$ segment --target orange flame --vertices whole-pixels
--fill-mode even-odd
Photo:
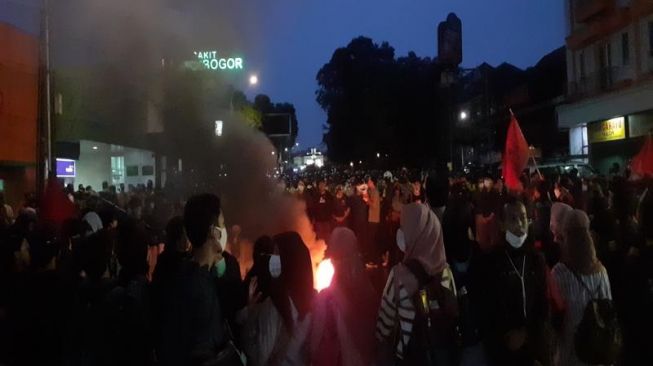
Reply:
[[[319,263],[316,273],[315,280],[315,289],[319,292],[329,287],[333,278],[335,271],[334,267],[330,259],[326,259]]]

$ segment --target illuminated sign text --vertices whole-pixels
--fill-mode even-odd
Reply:
[[[197,58],[204,66],[206,68],[210,70],[242,70],[244,64],[243,59],[238,57],[232,58],[223,58],[219,57],[217,51],[195,51],[194,53]]]
[[[619,117],[597,123],[588,125],[589,143],[612,141],[623,139],[625,138],[625,117]]]

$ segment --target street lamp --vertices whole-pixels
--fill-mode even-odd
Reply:
[[[467,111],[461,111],[459,115],[459,118],[462,122],[463,121],[467,120],[468,116],[468,115]]]
[[[258,76],[255,74],[251,74],[249,78],[249,82],[250,86],[254,86],[258,84]]]
[[[257,75],[253,74],[249,76],[248,83],[250,87],[254,87],[258,85],[259,80]],[[230,102],[230,110],[231,114],[234,114],[234,98],[236,90],[236,89],[232,87]]]

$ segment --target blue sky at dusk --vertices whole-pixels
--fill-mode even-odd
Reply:
[[[300,124],[300,142],[303,148],[320,144],[322,136],[322,127],[326,122],[326,115],[315,101],[316,75],[321,66],[328,61],[336,48],[345,46],[352,39],[360,35],[371,37],[377,43],[388,41],[400,56],[414,50],[419,56],[436,57],[436,29],[439,22],[445,19],[449,12],[455,12],[463,21],[463,67],[473,67],[485,61],[493,65],[508,62],[523,68],[534,64],[547,53],[563,45],[565,36],[564,1],[559,0],[293,0],[231,0],[212,2],[212,9],[224,5],[224,11],[219,14],[198,12],[209,21],[227,23],[231,34],[237,34],[235,42],[239,42],[251,70],[259,73],[260,84],[255,90],[247,89],[247,94],[253,97],[257,93],[266,93],[276,102],[288,101],[296,105]],[[34,0],[0,0],[0,21],[9,21],[24,26],[39,24],[21,3],[34,3]]]

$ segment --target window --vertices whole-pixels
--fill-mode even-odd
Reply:
[[[112,185],[119,185],[120,183],[124,183],[125,171],[125,167],[124,156],[111,156]]]
[[[139,167],[137,166],[127,166],[126,169],[126,175],[127,177],[131,177],[138,176],[139,174]]]
[[[652,21],[648,23],[649,45],[649,55],[652,56],[653,56],[653,21]]]
[[[630,57],[629,35],[629,33],[628,32],[622,34],[621,40],[622,52],[622,61],[623,65],[628,65],[630,61],[629,59]]]
[[[154,175],[154,167],[151,165],[146,165],[142,167],[142,175],[145,176],[150,176]]]

